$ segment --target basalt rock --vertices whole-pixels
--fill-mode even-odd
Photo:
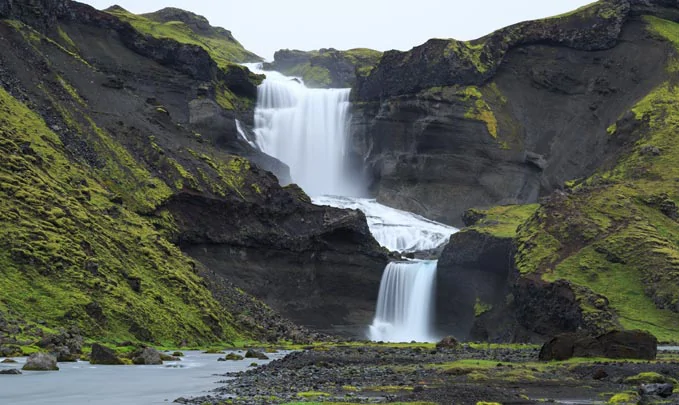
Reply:
[[[350,153],[359,161],[365,161],[372,181],[371,189],[379,201],[457,226],[462,225],[461,214],[469,208],[533,202],[562,187],[565,181],[590,176],[597,168],[610,164],[626,149],[628,128],[618,133],[623,136],[612,139],[606,130],[666,77],[665,62],[671,54],[667,44],[647,31],[644,15],[651,14],[672,19],[677,13],[675,2],[657,2],[602,1],[567,15],[514,25],[472,42],[435,39],[406,52],[388,51],[367,77],[360,78],[352,93],[354,104]]]
[[[652,360],[656,358],[658,341],[655,337],[647,332],[639,331],[612,331],[596,337],[585,333],[570,333],[558,335],[543,345],[538,358],[543,361],[560,360],[566,360],[573,357],[601,357],[621,359],[637,359]]]
[[[93,343],[91,350],[90,361],[91,364],[112,365],[120,365],[124,364],[122,360],[117,356],[113,350],[107,347],[101,345],[97,343]]]

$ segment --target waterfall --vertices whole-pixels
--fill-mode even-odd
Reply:
[[[435,340],[431,330],[433,311],[433,293],[435,280],[437,261],[414,261],[412,262],[399,262],[389,263],[383,274],[380,287],[375,319],[369,329],[369,338],[374,341],[399,342],[407,342],[411,341],[426,342]]]
[[[314,204],[361,210],[365,213],[372,234],[379,243],[390,250],[402,252],[414,252],[434,249],[444,244],[457,229],[408,212],[387,207],[372,199],[352,197],[364,194],[364,185],[351,179],[345,166],[345,150],[348,140],[348,126],[350,119],[349,89],[307,89],[301,79],[287,77],[277,72],[262,71],[260,65],[248,65],[252,71],[267,75],[258,89],[258,98],[255,113],[255,143],[260,150],[279,159],[290,167],[292,180],[311,196]],[[369,339],[380,341],[434,341],[430,328],[432,322],[434,281],[436,272],[437,261],[390,262],[384,271],[380,287],[376,316],[369,330]],[[244,131],[241,135],[247,140]]]
[[[255,114],[255,131],[259,148],[289,165],[292,179],[311,196],[330,195],[356,195],[361,187],[347,179],[345,167],[345,152],[349,118],[349,97],[350,89],[307,89],[300,80],[284,76],[276,72],[264,72],[267,77],[258,89],[258,96]]]

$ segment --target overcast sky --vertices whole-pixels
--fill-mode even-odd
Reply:
[[[341,0],[337,1],[309,0],[231,0],[223,1],[189,0],[79,0],[101,9],[117,4],[134,13],[144,13],[170,6],[184,9],[206,16],[212,25],[226,27],[247,49],[271,60],[275,51],[283,48],[307,50],[331,47],[338,49],[366,47],[384,51],[392,49],[407,50],[422,43],[431,38],[454,38],[462,40],[475,39],[507,25],[526,20],[541,18],[566,12],[592,2],[591,0],[399,0]]]

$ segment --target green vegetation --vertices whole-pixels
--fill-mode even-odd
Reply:
[[[527,205],[517,205],[497,206],[486,210],[470,209],[467,213],[480,218],[478,222],[468,229],[472,229],[483,233],[487,233],[499,238],[514,238],[517,234],[518,227],[531,217],[538,210],[539,204],[529,204]]]
[[[301,77],[307,86],[315,88],[325,88],[329,87],[346,88],[353,86],[353,79],[343,83],[340,78],[333,78],[332,69],[338,64],[348,64],[354,67],[358,76],[367,76],[381,59],[382,53],[371,49],[363,48],[356,48],[343,51],[332,49],[325,49],[306,52],[293,50],[282,51],[283,55],[277,56],[278,60],[272,66],[286,75]],[[287,56],[292,57],[299,62],[292,65],[285,64]],[[277,63],[284,65],[280,67]]]
[[[129,23],[137,30],[142,33],[157,38],[168,38],[184,44],[197,45],[206,50],[221,67],[226,67],[234,63],[255,62],[261,61],[260,57],[246,50],[239,42],[222,30],[213,27],[209,32],[197,32],[188,25],[181,21],[159,22],[149,17],[153,16],[136,15],[121,8],[113,8],[106,11]]]
[[[644,384],[661,383],[659,384],[666,383],[677,384],[677,380],[668,376],[664,375],[654,372],[643,372],[633,376],[625,378],[624,383],[634,385]]]
[[[77,326],[88,336],[107,341],[149,341],[176,347],[182,341],[195,344],[236,339],[240,336],[231,325],[229,316],[225,314],[194,272],[194,263],[158,233],[152,222],[136,213],[150,210],[170,194],[167,186],[140,167],[123,148],[92,122],[81,127],[97,137],[92,146],[106,158],[106,165],[96,173],[68,159],[59,137],[49,129],[40,117],[5,91],[0,89],[0,231],[0,310],[10,319],[18,316],[48,333],[51,327]]]
[[[482,302],[477,296],[477,298],[474,306],[475,316],[478,317],[492,310],[493,306],[490,304]]]
[[[629,391],[631,392],[625,392],[616,394],[611,397],[608,401],[609,404],[637,404],[640,399],[639,395],[635,392]]]
[[[521,274],[540,274],[545,281],[570,280],[580,303],[586,323],[592,328],[604,329],[619,326],[629,329],[642,329],[651,332],[662,341],[679,341],[679,291],[674,280],[679,276],[679,231],[677,202],[679,198],[676,182],[679,177],[679,146],[676,142],[676,134],[679,130],[679,77],[669,69],[670,78],[651,92],[631,109],[640,123],[636,133],[638,140],[631,151],[621,158],[613,169],[597,173],[588,179],[570,184],[570,193],[554,197],[518,228],[516,264]],[[653,17],[645,17],[649,31],[666,39],[679,49],[679,24]],[[609,131],[610,136],[616,136],[616,131]]]

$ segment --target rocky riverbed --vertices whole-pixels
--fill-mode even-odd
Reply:
[[[679,355],[661,351],[656,361],[612,361],[601,359],[573,359],[561,362],[538,362],[539,347],[533,346],[466,345],[448,348],[437,348],[433,345],[353,344],[309,347],[263,366],[243,372],[229,373],[221,386],[209,396],[180,401],[186,404],[283,404],[303,402],[378,403],[409,402],[443,404],[476,404],[480,402],[494,402],[518,404],[540,403],[545,401],[561,403],[604,403],[614,397],[626,399],[620,403],[636,403],[642,398],[636,393],[642,383],[674,383],[679,374]],[[645,396],[644,403],[652,403],[667,399],[656,396]]]

